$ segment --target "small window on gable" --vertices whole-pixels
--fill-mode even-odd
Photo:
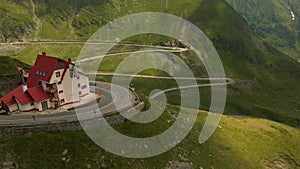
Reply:
[[[34,106],[34,102],[30,102],[32,103],[29,105]]]
[[[78,87],[81,87],[81,85],[82,84],[78,83]]]
[[[60,72],[56,72],[56,77],[60,77]]]
[[[39,75],[42,76],[43,72],[41,71],[40,70]]]
[[[39,75],[39,70],[37,70],[36,73],[36,75]]]
[[[45,77],[46,76],[46,72],[43,72],[43,76]]]

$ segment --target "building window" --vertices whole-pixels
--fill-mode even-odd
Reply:
[[[42,81],[39,81],[39,86],[42,86]]]
[[[60,77],[60,72],[56,72],[56,77]]]
[[[40,70],[39,75],[42,76],[43,72],[41,71]]]
[[[78,74],[77,79],[80,79],[80,76]]]
[[[34,106],[34,102],[30,102],[32,103],[29,105]]]
[[[78,87],[81,87],[81,85],[82,84],[78,83]]]
[[[46,72],[43,72],[43,76],[45,77],[46,76]]]
[[[82,94],[80,90],[79,95],[81,95]]]
[[[87,85],[84,85],[80,88],[83,90],[87,88]]]
[[[61,104],[65,103],[65,100],[63,99],[61,99],[60,103],[61,101]]]
[[[63,93],[63,90],[62,90],[58,92],[61,93],[59,94]]]
[[[39,75],[39,70],[37,70],[36,73],[36,75]]]
[[[58,85],[61,85],[62,84],[61,80],[59,83],[58,81]]]

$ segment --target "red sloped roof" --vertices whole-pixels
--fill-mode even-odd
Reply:
[[[15,93],[22,92],[23,90],[21,84],[20,86],[11,91],[7,94],[1,98],[0,99],[1,103],[2,101],[8,106],[15,104],[16,104],[16,102],[13,98],[13,96]]]
[[[39,82],[40,80],[44,81],[49,82],[54,71],[58,69],[64,69],[63,75],[61,79],[63,79],[63,77],[66,71],[69,67],[69,64],[73,64],[72,63],[70,58],[67,62],[56,57],[47,56],[46,53],[41,54],[43,55],[38,55],[34,65],[30,70],[30,72],[26,83],[28,88],[27,92],[23,92],[23,90],[22,85],[16,88],[0,99],[0,103],[2,101],[8,106],[15,104],[16,104],[15,98],[22,105],[30,103],[34,101],[36,102],[40,102],[46,100],[50,98],[50,95],[44,91],[40,86],[39,88]],[[42,74],[36,74],[37,71],[42,72]]]
[[[15,99],[22,105],[24,105],[30,103],[34,101],[37,102],[37,103],[51,98],[51,96],[47,93],[40,87],[38,87],[28,88],[26,92],[23,92],[22,85],[19,86],[0,99],[0,103],[2,101],[8,106],[10,106],[17,103],[16,102]]]
[[[15,96],[15,98],[21,105],[25,105],[30,103],[34,101],[33,100],[30,95],[26,92],[20,91],[22,92],[18,92],[13,95],[14,98]]]
[[[1,98],[0,97],[0,101],[2,101],[8,106],[15,104],[16,104],[16,100],[15,102],[14,98],[17,99],[20,104],[23,105],[33,102],[33,100],[29,94],[25,92],[24,94],[23,90],[22,85],[19,86],[13,90],[8,93],[8,94]]]
[[[29,76],[26,83],[27,83],[28,87],[29,88],[36,87],[39,85],[39,81],[41,80],[44,81],[49,82],[53,73],[56,69],[65,69],[69,66],[68,62],[62,60],[56,57],[46,56],[46,53],[41,54],[43,55],[38,55],[34,65],[30,70]],[[43,72],[42,75],[36,74],[37,71],[42,72]],[[45,71],[45,77],[43,74]]]
[[[28,88],[28,92],[35,102],[37,102],[37,103],[45,100],[50,99],[50,95],[44,91],[41,87],[34,87],[32,88]]]

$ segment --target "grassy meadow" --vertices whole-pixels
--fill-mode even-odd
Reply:
[[[83,131],[65,131],[34,133],[29,133],[24,135],[14,136],[1,135],[0,140],[1,148],[0,153],[3,158],[0,159],[0,166],[10,166],[24,168],[85,168],[174,168],[177,166],[185,166],[188,168],[254,168],[298,168],[300,165],[298,140],[300,139],[300,134],[299,130],[286,125],[262,119],[250,118],[236,118],[224,116],[221,121],[218,128],[212,137],[208,141],[203,144],[198,144],[198,139],[202,126],[207,114],[205,111],[200,111],[196,123],[192,130],[183,141],[174,148],[167,152],[154,157],[142,159],[131,159],[117,156],[105,151],[90,140]],[[141,137],[154,135],[171,125],[175,119],[173,113],[177,108],[173,106],[168,106],[168,108],[158,120],[147,125],[141,125],[128,121],[118,126],[114,126],[115,129],[130,136]]]

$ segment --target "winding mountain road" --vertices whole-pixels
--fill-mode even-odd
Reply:
[[[53,123],[57,123],[77,121],[79,117],[84,117],[93,114],[98,116],[96,117],[104,118],[101,116],[113,113],[118,112],[118,111],[115,105],[122,110],[130,109],[136,102],[136,95],[130,90],[124,87],[113,84],[101,82],[96,82],[95,90],[99,90],[102,95],[102,99],[99,104],[95,104],[73,110],[65,112],[52,114],[46,114],[36,115],[33,117],[28,115],[24,115],[0,116],[0,126],[13,126],[32,125]],[[184,77],[164,77],[160,76],[138,75],[111,73],[96,72],[98,73],[85,73],[88,74],[95,75],[131,77],[159,79],[191,80],[198,80],[211,81],[207,84],[202,84],[186,86],[175,87],[168,89],[160,91],[150,96],[153,99],[161,94],[177,90],[200,87],[204,87],[226,85],[234,83],[233,79],[227,78],[206,78]],[[170,52],[174,53],[186,51],[190,49],[185,48],[171,47],[157,46],[147,45],[129,44],[124,43],[119,45],[144,46],[142,47],[158,48],[156,49],[149,49],[138,51],[118,53],[108,54],[99,56],[95,56],[81,60],[76,62],[85,62],[107,56],[112,56],[128,54],[147,52]],[[83,43],[77,41],[63,42],[59,42],[55,41],[55,42],[28,42],[31,43]],[[87,42],[93,44],[112,44],[115,42]],[[10,45],[23,44],[29,43],[27,42],[21,42],[12,44]],[[100,112],[95,111],[100,109]],[[110,91],[112,87],[114,90]],[[1,46],[6,44],[0,44]]]
[[[136,75],[129,74],[125,74],[106,72],[99,72],[95,73],[85,73],[87,74],[94,75],[111,76],[130,77],[144,78],[153,79],[162,79],[173,80],[171,79],[178,80],[187,80],[208,81],[208,80],[212,82],[213,81],[221,81],[220,83],[218,82],[206,84],[188,85],[187,86],[175,87],[164,90],[162,90],[150,96],[152,100],[153,99],[157,97],[162,94],[169,92],[178,90],[185,89],[200,87],[201,87],[220,86],[225,85],[233,84],[234,82],[235,81],[229,78],[216,78],[218,77],[212,78],[208,78],[190,77],[173,77],[159,76],[141,75],[136,74]]]
[[[89,61],[102,58],[109,56],[111,56],[126,55],[133,54],[149,52],[165,52],[178,53],[183,52],[189,50],[185,48],[171,48],[169,49],[149,49],[137,51],[124,52],[118,53],[105,54],[97,56],[93,56],[93,57],[86,58],[76,61],[78,63],[86,62]]]
[[[74,121],[78,121],[78,116],[89,114],[96,113],[96,109],[100,109],[101,113],[97,113],[97,115],[101,114],[104,115],[113,113],[118,112],[115,105],[116,104],[123,109],[127,109],[132,107],[135,102],[136,97],[134,93],[128,89],[124,87],[113,84],[103,82],[96,82],[95,90],[100,90],[102,97],[101,102],[97,105],[92,105],[74,110],[60,113],[40,115],[35,115],[35,119],[31,116],[26,115],[6,116],[0,116],[0,126],[12,126],[33,125],[55,123],[70,122]],[[177,77],[164,77],[144,75],[117,74],[111,73],[92,73],[98,75],[114,75],[126,77],[152,78],[155,79],[178,79],[187,80],[191,79],[200,80],[207,80],[214,81],[221,80],[224,82],[220,83],[216,82],[216,83],[203,84],[187,86],[176,87],[164,90],[161,91],[150,96],[152,100],[161,94],[177,90],[199,87],[204,87],[215,86],[226,85],[234,83],[233,79],[227,78],[199,78]],[[112,84],[114,91],[111,92]],[[128,93],[130,94],[129,99],[128,98]],[[223,81],[226,80],[226,82]]]
[[[114,85],[114,91],[110,91],[111,87],[113,84],[101,82],[96,82],[95,89],[100,91],[102,95],[102,99],[98,105],[92,105],[85,107],[76,109],[76,112],[73,110],[65,112],[52,114],[47,114],[35,115],[35,121],[32,116],[28,115],[24,115],[0,116],[0,126],[11,126],[34,125],[41,124],[58,123],[67,122],[78,121],[77,115],[81,115],[94,113],[96,109],[100,109],[101,113],[99,112],[97,113],[98,115],[102,113],[102,115],[113,113],[117,111],[115,104],[117,104],[121,107],[125,109],[127,108],[131,108],[133,103],[135,102],[135,96],[130,90],[125,88],[121,86]],[[125,95],[128,99],[127,93],[130,92],[130,101],[127,99],[123,99]]]
[[[143,47],[147,47],[151,48],[171,50],[176,49],[186,49],[184,48],[176,47],[172,47],[157,45],[139,44],[132,43],[128,42],[118,42],[100,41],[75,41],[69,40],[71,41],[35,41],[19,42],[1,43],[0,44],[0,45],[5,46],[21,45],[40,44],[74,44],[93,45],[107,45],[126,46]]]

